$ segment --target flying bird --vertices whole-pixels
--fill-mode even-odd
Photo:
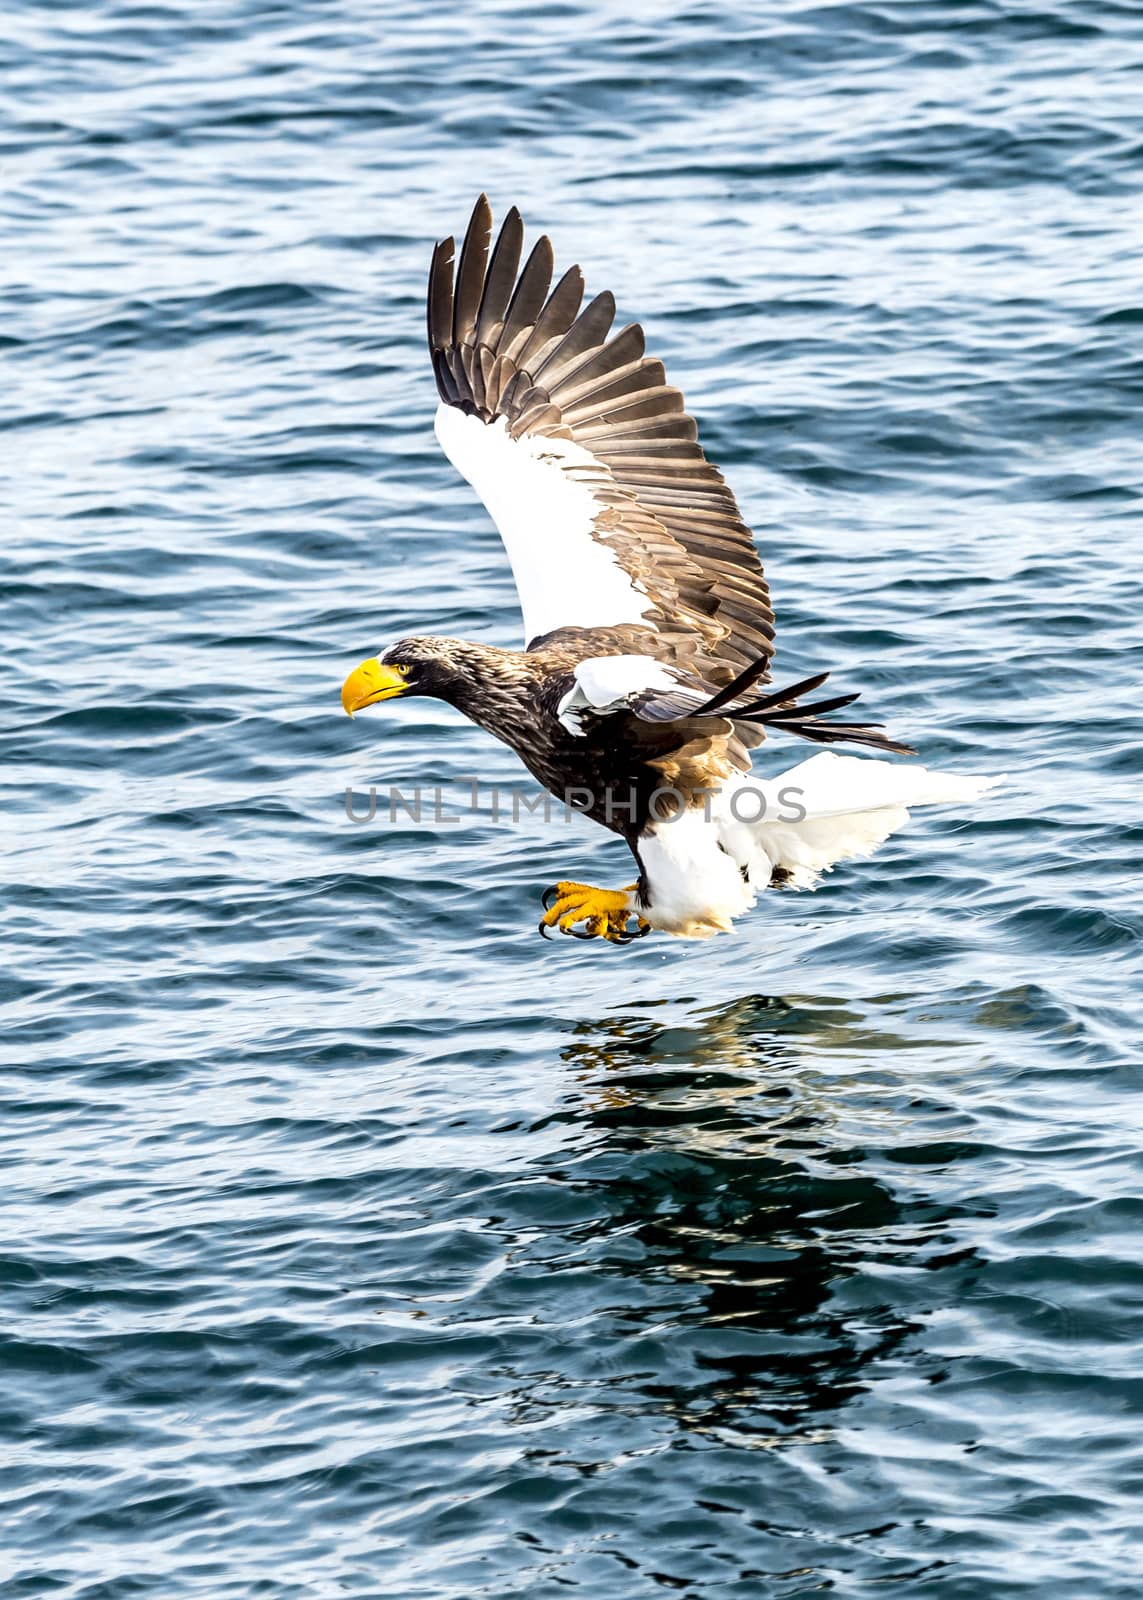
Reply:
[[[584,277],[574,265],[554,284],[553,246],[541,236],[520,268],[525,234],[519,211],[510,209],[491,251],[492,214],[483,194],[476,203],[454,272],[454,239],[435,246],[428,281],[428,340],[440,401],[434,429],[447,457],[477,492],[498,528],[511,564],[523,616],[522,651],[444,637],[406,637],[355,668],[341,690],[347,713],[401,695],[441,698],[510,747],[543,786],[626,840],[638,867],[636,881],[614,890],[561,880],[544,893],[541,929],[624,944],[653,930],[696,938],[727,930],[766,887],[809,887],[837,861],[868,855],[906,820],[912,804],[973,801],[996,781],[823,751],[773,779],[751,775],[751,754],[770,733],[910,755],[877,724],[828,719],[858,698],[853,692],[812,699],[829,675],[824,671],[777,691],[768,688],[775,632],[769,589],[755,544],[729,488],[698,442],[696,425],[635,323],[611,336],[617,306],[606,290],[583,307]]]

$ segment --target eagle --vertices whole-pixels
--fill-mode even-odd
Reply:
[[[727,931],[767,887],[805,888],[840,860],[868,855],[905,821],[913,804],[973,801],[997,781],[822,751],[773,779],[751,774],[751,755],[770,733],[903,755],[915,753],[874,724],[829,718],[859,698],[854,692],[813,698],[829,676],[822,671],[778,691],[770,688],[775,615],[759,554],[730,489],[697,440],[697,426],[634,322],[612,335],[616,300],[605,290],[584,306],[584,275],[573,265],[554,283],[554,251],[546,235],[535,243],[521,269],[525,230],[519,210],[509,209],[493,247],[490,202],[479,196],[456,261],[453,237],[436,244],[427,281],[428,342],[439,398],[434,431],[447,457],[478,494],[499,530],[511,565],[523,617],[523,650],[430,635],[404,638],[363,662],[345,679],[341,701],[348,714],[397,696],[423,695],[445,701],[513,750],[543,787],[626,841],[637,865],[636,881],[612,890],[565,879],[545,890],[540,930],[623,945],[654,930],[697,939]]]

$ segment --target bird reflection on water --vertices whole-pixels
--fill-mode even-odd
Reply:
[[[856,1121],[852,1077],[823,1072],[822,1044],[843,1045],[854,1014],[834,1002],[796,1003],[750,994],[720,1006],[691,1011],[682,1022],[656,1020],[656,1006],[630,1007],[617,1017],[578,1026],[561,1056],[575,1070],[583,1098],[574,1116],[599,1136],[587,1161],[596,1197],[606,1197],[606,1210],[587,1229],[598,1246],[606,1234],[616,1249],[602,1251],[610,1270],[662,1291],[622,1316],[687,1349],[679,1381],[663,1384],[661,1369],[641,1387],[687,1430],[758,1447],[822,1438],[835,1411],[863,1389],[863,1368],[892,1354],[917,1326],[888,1303],[877,1276],[886,1268],[938,1266],[948,1259],[950,1211],[918,1199],[903,1199],[865,1168],[873,1145],[887,1143],[886,1112],[865,1106]]]

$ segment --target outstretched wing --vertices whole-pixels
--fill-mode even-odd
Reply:
[[[472,214],[454,279],[454,240],[441,241],[433,254],[428,293],[428,340],[441,399],[435,429],[445,453],[480,496],[498,526],[513,568],[529,646],[567,629],[622,628],[634,647],[686,665],[688,676],[716,688],[757,662],[766,665],[773,651],[773,613],[759,556],[732,494],[697,442],[697,430],[678,390],[667,385],[662,363],[645,356],[642,329],[634,323],[609,339],[616,304],[606,291],[581,310],[584,278],[574,266],[551,288],[554,255],[548,238],[540,238],[520,271],[524,228],[517,209],[509,210],[490,256],[491,210],[482,194]]]

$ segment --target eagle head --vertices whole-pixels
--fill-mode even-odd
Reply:
[[[455,640],[429,636],[418,636],[403,639],[388,647],[377,657],[367,659],[351,672],[342,686],[341,697],[343,708],[351,717],[360,709],[400,695],[417,694],[452,700],[458,687],[470,684],[478,675],[480,647]]]

